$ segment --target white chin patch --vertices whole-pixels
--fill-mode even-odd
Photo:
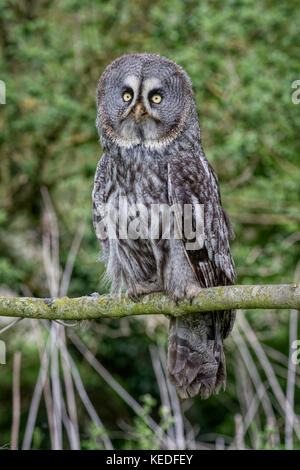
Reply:
[[[129,117],[123,121],[118,132],[119,136],[115,138],[118,144],[121,142],[126,144],[127,147],[143,144],[147,146],[152,145],[158,145],[160,140],[159,130],[156,121],[150,117],[145,119],[140,122],[137,122],[133,119]]]
[[[159,140],[154,140],[148,139],[143,141],[139,139],[135,139],[129,140],[124,138],[116,137],[115,137],[111,139],[120,147],[131,148],[138,145],[142,145],[146,148],[148,148],[154,150],[158,150],[163,148],[170,144],[173,139],[171,138],[162,138]]]

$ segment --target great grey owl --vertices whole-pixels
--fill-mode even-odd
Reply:
[[[184,298],[192,299],[202,288],[233,284],[236,274],[228,242],[234,235],[228,215],[222,207],[217,177],[207,160],[202,146],[200,129],[190,80],[184,70],[171,60],[154,54],[141,53],[121,56],[109,65],[100,78],[96,97],[98,110],[96,124],[104,153],[99,161],[95,176],[93,195],[93,216],[95,229],[101,245],[112,292],[119,293],[124,287],[130,297],[162,291],[167,293],[177,301]],[[226,370],[223,342],[232,329],[235,317],[235,311],[198,313],[170,319],[168,350],[168,373],[181,398],[193,397],[200,392],[203,399],[226,387]],[[116,209],[117,216],[123,216],[119,198],[125,198],[129,205],[142,204],[150,215],[150,208],[154,205],[181,206],[201,204],[204,208],[204,235],[202,244],[196,249],[187,249],[184,233],[181,238],[173,236],[165,237],[160,230],[158,238],[151,237],[149,226],[142,230],[139,237],[120,237],[119,218],[117,225],[117,236],[103,237],[98,229],[108,213],[102,208],[108,203]],[[172,214],[173,230],[176,223],[176,209]],[[126,216],[126,223],[133,219],[130,215]],[[192,220],[196,216],[192,209]]]

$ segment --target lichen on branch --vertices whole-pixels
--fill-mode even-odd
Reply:
[[[143,296],[136,302],[124,297],[114,297],[110,295],[103,295],[97,296],[93,295],[76,298],[65,297],[52,299],[46,299],[26,297],[0,297],[0,316],[27,318],[69,320],[80,320],[100,318],[118,318],[127,316],[153,314],[164,314],[178,316],[186,314],[204,311],[211,311],[231,309],[300,309],[300,284],[290,284],[286,285],[247,285],[223,286],[203,289],[199,295],[192,301],[181,301],[176,303],[165,294],[154,294]]]

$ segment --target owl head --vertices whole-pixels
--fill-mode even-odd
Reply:
[[[191,83],[183,69],[174,62],[162,56],[144,53],[125,55],[112,62],[105,70],[100,79],[96,96],[98,111],[96,124],[101,138],[109,139],[119,146],[129,147],[142,144],[146,146],[155,148],[167,145],[179,135],[185,128],[191,115],[195,113],[195,108]]]

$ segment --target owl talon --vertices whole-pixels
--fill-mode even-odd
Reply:
[[[136,302],[139,301],[140,296],[150,294],[156,292],[160,292],[163,290],[160,284],[156,282],[153,282],[149,281],[151,282],[146,282],[141,284],[137,284],[134,288],[129,288],[124,296]]]
[[[125,294],[125,297],[130,300],[134,302],[137,302],[139,300],[139,296],[132,290],[134,289],[128,289]]]
[[[177,306],[179,301],[184,299],[184,290],[180,288],[181,289],[177,288],[172,293],[172,297],[176,304]]]
[[[201,289],[198,285],[194,284],[189,284],[184,288],[177,288],[172,292],[172,296],[173,300],[177,303],[180,300],[188,299],[189,300],[191,305],[192,305],[193,299],[198,296],[201,291]]]
[[[94,292],[88,296],[91,297],[95,299],[99,298],[100,296],[101,295],[97,292]]]
[[[198,296],[201,292],[202,288],[197,285],[193,284],[189,284],[186,288],[186,296],[188,300],[189,298],[191,305],[193,300],[193,299]]]

